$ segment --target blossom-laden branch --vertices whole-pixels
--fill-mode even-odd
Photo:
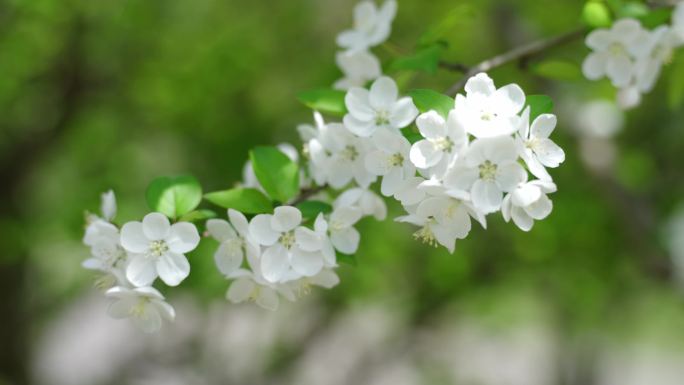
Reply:
[[[463,88],[468,79],[477,74],[483,72],[487,72],[493,69],[512,62],[518,61],[522,63],[532,58],[540,55],[552,49],[574,41],[583,36],[588,30],[583,27],[552,38],[536,41],[513,49],[504,53],[483,61],[471,67],[461,63],[440,62],[440,66],[447,69],[463,73],[463,77],[449,88],[446,93],[450,95],[454,95]]]

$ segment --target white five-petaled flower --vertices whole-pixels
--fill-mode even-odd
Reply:
[[[528,108],[523,112],[521,124],[518,132],[521,149],[521,156],[527,165],[531,173],[540,179],[550,181],[551,177],[544,167],[557,168],[565,159],[565,153],[560,147],[549,138],[557,123],[557,119],[555,115],[551,114],[543,114],[537,117],[530,126],[529,119],[530,109]]]
[[[270,282],[278,282],[287,277],[289,271],[292,270],[297,274],[305,276],[313,276],[321,270],[324,264],[323,253],[319,250],[312,250],[307,237],[303,234],[305,230],[300,226],[302,215],[298,208],[290,206],[280,206],[275,209],[273,214],[259,214],[252,219],[249,225],[250,232],[257,242],[266,247],[261,257],[260,265],[263,277]]]
[[[364,159],[366,155],[372,148],[370,141],[356,136],[350,132],[341,123],[329,123],[319,126],[317,136],[308,142],[308,149],[311,163],[312,175],[319,185],[329,184],[333,188],[342,188],[353,180],[360,186],[367,187],[377,178],[364,168]]]
[[[468,79],[465,87],[466,95],[457,94],[455,101],[455,113],[461,121],[467,132],[478,138],[485,138],[511,134],[516,131],[519,123],[519,114],[525,103],[525,95],[522,89],[516,84],[510,84],[497,89],[492,79],[485,73],[480,73]]]
[[[235,271],[240,268],[246,255],[250,255],[254,258],[258,258],[260,251],[259,245],[254,241],[249,232],[249,225],[245,216],[241,213],[233,209],[228,209],[228,215],[230,222],[220,219],[211,219],[207,221],[206,227],[209,232],[220,244],[214,255],[215,262],[220,272],[226,276],[228,276]]]
[[[376,132],[372,139],[378,149],[371,152],[365,157],[365,164],[368,171],[375,175],[382,176],[381,189],[381,193],[386,196],[391,196],[397,192],[405,180],[415,175],[415,166],[410,162],[409,158],[410,144],[407,139],[398,133],[389,132],[386,128]]]
[[[190,264],[184,254],[195,249],[199,243],[200,239],[197,229],[193,224],[186,222],[179,222],[171,225],[167,217],[159,213],[150,213],[145,216],[142,222],[135,221],[124,224],[121,230],[121,246],[130,253],[130,260],[126,270],[126,277],[135,287],[148,286],[159,276],[168,286],[176,286],[189,275]]]
[[[430,111],[426,113],[419,115],[416,120],[416,124],[421,134],[425,139],[419,141],[413,144],[410,151],[410,159],[415,166],[421,169],[435,168],[435,175],[442,175],[451,161],[467,145],[468,139],[464,128],[454,110],[449,113],[447,121],[435,111]]]
[[[387,208],[383,199],[371,190],[356,187],[346,190],[337,197],[333,204],[334,209],[338,209],[344,207],[351,207],[358,208],[361,212],[363,216],[372,216],[379,221],[383,221],[386,217],[387,213]]]
[[[634,84],[641,93],[646,93],[652,90],[660,74],[662,66],[671,62],[673,58],[675,48],[681,43],[673,30],[670,26],[663,25],[648,33],[646,45],[647,45],[645,54],[637,59],[635,66],[635,77]]]
[[[648,33],[637,20],[627,18],[619,20],[609,29],[596,29],[588,35],[585,41],[586,45],[594,51],[584,60],[582,68],[584,75],[591,80],[597,80],[607,76],[615,87],[621,88],[629,85],[634,75],[635,67],[635,58],[644,56],[648,50]]]
[[[540,220],[545,218],[551,213],[553,206],[552,201],[545,195],[556,191],[556,186],[553,182],[536,180],[525,183],[521,183],[504,198],[501,211],[506,222],[512,220],[522,231],[529,231],[532,227],[535,220]]]
[[[409,223],[422,227],[413,234],[416,239],[432,246],[439,244],[447,248],[450,252],[454,252],[456,240],[465,238],[468,234],[471,228],[470,210],[467,206],[466,202],[456,198],[444,196],[445,197],[430,197],[421,202],[417,207],[415,213],[405,216],[397,218],[396,221]]]
[[[410,97],[399,98],[397,85],[391,78],[384,76],[374,81],[369,90],[357,87],[350,88],[345,97],[345,103],[349,112],[344,116],[344,125],[351,132],[361,137],[368,137],[372,135],[380,128],[397,130],[410,125],[419,113]]]
[[[336,53],[336,63],[345,76],[334,83],[334,88],[343,90],[347,90],[352,87],[363,87],[368,82],[376,79],[382,75],[380,63],[377,57],[367,50],[349,50]]]
[[[447,172],[444,182],[447,189],[469,191],[474,207],[486,214],[497,211],[501,206],[504,192],[510,191],[527,178],[527,174],[522,166],[517,163],[518,155],[518,148],[512,137],[508,136],[486,138],[475,140],[465,152],[462,161],[456,163],[455,167]]]
[[[175,312],[172,306],[165,302],[163,295],[158,291],[152,287],[140,287],[131,289],[122,287],[114,287],[106,292],[106,296],[114,299],[107,312],[114,318],[130,318],[136,326],[146,333],[152,333],[158,331],[162,325],[162,320],[173,321],[175,317]]]
[[[389,37],[391,30],[391,25],[396,13],[397,5],[395,0],[387,0],[379,9],[373,1],[365,0],[356,5],[354,9],[354,23],[352,29],[341,32],[337,37],[337,44],[343,48],[355,50],[363,50],[375,46],[384,42]]]

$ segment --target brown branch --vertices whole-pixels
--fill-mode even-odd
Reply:
[[[539,55],[549,50],[571,42],[583,36],[587,31],[585,27],[551,38],[530,43],[513,49],[507,52],[483,61],[476,65],[471,67],[465,65],[461,63],[453,63],[441,62],[440,67],[463,73],[464,75],[460,80],[452,85],[446,92],[448,95],[454,95],[461,89],[462,89],[469,78],[481,72],[485,72],[511,62],[518,61],[522,62]]]
[[[310,198],[320,192],[324,190],[329,186],[325,185],[322,185],[320,186],[316,186],[309,188],[302,189],[300,193],[290,204],[290,205],[294,206]]]

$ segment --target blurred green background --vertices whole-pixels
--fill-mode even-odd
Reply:
[[[5,0],[0,3],[0,327],[0,384],[248,384],[340,384],[681,384],[684,377],[684,301],[663,229],[684,199],[684,111],[667,106],[670,78],[682,75],[682,64],[666,68],[657,86],[640,107],[626,114],[624,129],[613,139],[593,139],[579,134],[574,124],[584,101],[613,98],[613,89],[605,82],[591,83],[581,79],[551,80],[513,63],[489,73],[499,85],[518,82],[528,94],[552,95],[560,123],[553,137],[566,151],[567,161],[552,173],[559,188],[552,215],[526,234],[494,215],[486,231],[476,225],[467,239],[458,242],[454,255],[414,242],[410,226],[364,219],[357,266],[340,267],[341,285],[330,291],[317,290],[299,304],[284,303],[276,314],[222,300],[228,285],[214,267],[210,242],[191,254],[192,275],[179,287],[166,293],[178,311],[178,324],[146,338],[105,317],[106,300],[93,288],[94,274],[79,267],[89,251],[81,245],[85,210],[97,211],[100,193],[112,187],[119,201],[118,223],[139,218],[145,213],[144,189],[158,175],[193,174],[208,191],[228,188],[238,181],[250,147],[287,141],[299,146],[295,125],[311,121],[311,112],[295,100],[298,92],[331,84],[341,76],[334,63],[336,33],[351,26],[353,0],[244,1],[240,0],[133,0],[107,1]],[[578,28],[583,2],[576,0],[400,0],[390,45],[374,49],[386,65],[397,53],[412,53],[421,39],[447,41],[447,59],[472,64],[521,44]],[[403,88],[447,89],[461,74],[441,70],[435,74],[391,72]],[[544,56],[580,64],[587,51],[579,40]],[[608,156],[607,163],[597,168],[583,158]],[[219,331],[248,339],[219,339]],[[390,218],[400,213],[396,202],[390,204]],[[239,369],[230,365],[251,356]]]

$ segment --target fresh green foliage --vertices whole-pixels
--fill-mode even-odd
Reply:
[[[422,139],[423,139],[422,135],[418,132],[411,126],[410,126],[401,130],[402,135],[412,144]]]
[[[609,27],[612,22],[612,17],[611,12],[607,4],[600,0],[590,0],[585,5],[582,11],[582,21],[590,27],[594,28]]]
[[[290,159],[283,153],[275,147],[257,147],[250,152],[250,158],[256,177],[269,196],[274,200],[281,202],[286,202],[293,198],[297,195],[299,188],[299,172],[298,165]]]
[[[675,59],[670,70],[670,81],[668,87],[668,105],[673,110],[678,110],[684,103],[684,53],[679,53]]]
[[[351,255],[343,254],[339,252],[336,252],[336,256],[337,262],[356,267],[358,264],[357,259],[355,255]]]
[[[315,90],[305,91],[298,94],[298,100],[311,109],[324,113],[337,116],[343,116],[347,112],[344,99],[345,97],[345,92],[343,91],[331,89],[317,89]]]
[[[303,219],[315,219],[319,213],[330,213],[332,210],[332,206],[329,204],[321,201],[313,200],[309,200],[300,203],[295,206],[302,212]]]
[[[199,210],[192,211],[182,216],[179,220],[180,221],[194,222],[198,222],[217,217],[217,215],[214,211],[206,209],[201,209]]]
[[[669,22],[671,18],[672,14],[672,9],[667,7],[662,8],[650,9],[645,15],[638,17],[641,22],[645,28],[652,29],[656,28],[658,26]]]
[[[431,74],[436,73],[439,66],[439,63],[445,47],[441,44],[436,44],[420,49],[412,55],[396,59],[389,67],[389,71],[410,70],[422,71]]]
[[[409,92],[409,94],[412,98],[414,103],[420,112],[423,113],[432,110],[434,110],[444,117],[446,118],[450,110],[454,108],[454,99],[433,90],[427,89],[416,89]]]
[[[577,64],[573,62],[561,60],[546,60],[532,66],[532,72],[540,76],[551,79],[565,81],[575,81],[582,80],[583,76],[581,70]]]
[[[179,218],[195,209],[201,201],[202,197],[202,189],[198,181],[193,176],[180,176],[176,177],[159,177],[153,180],[148,187],[146,193],[146,200],[151,210],[159,212],[173,219]]]
[[[234,209],[242,212],[246,214],[252,214],[269,213],[273,210],[272,202],[260,191],[256,189],[238,187],[238,188],[208,193],[204,196],[206,200],[214,204],[227,209]]]
[[[546,113],[552,113],[554,105],[552,99],[545,95],[528,95],[526,98],[526,106],[530,106],[530,122],[540,115]]]

